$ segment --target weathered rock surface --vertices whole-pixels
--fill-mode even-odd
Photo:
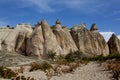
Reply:
[[[17,25],[15,29],[9,30],[9,32],[5,31],[7,32],[2,34],[2,35],[6,35],[5,36],[1,38],[1,42],[2,50],[6,50],[10,52],[13,51],[18,51],[18,50],[22,45],[23,41],[24,43],[24,38],[29,36],[31,34],[32,30],[31,26],[28,24],[21,24]],[[20,38],[22,39],[17,39]]]
[[[48,53],[48,51],[53,50],[51,51],[56,52],[57,55],[59,55],[63,53],[63,52],[57,41],[56,37],[55,36],[47,22],[44,20],[42,20],[41,24],[42,30],[44,41],[44,53]]]
[[[4,41],[7,36],[12,30],[13,29],[0,29],[0,50],[4,49]]]
[[[110,53],[111,54],[120,54],[120,41],[115,34],[112,34],[112,35],[108,42]]]
[[[89,31],[84,24],[82,24],[80,25],[74,26],[71,31],[71,34],[79,50],[85,53],[89,53],[95,55],[103,55],[101,54],[106,55],[110,54],[109,53],[109,49],[107,44],[104,39],[102,35],[100,35],[97,31],[97,29],[95,25],[92,25],[91,30]]]
[[[62,28],[61,24],[60,26],[60,21],[58,20],[57,19],[56,24],[53,29],[53,32],[55,35],[59,44],[63,51],[63,55],[65,55],[69,53],[71,50],[73,52],[78,50],[77,46],[76,46],[74,41],[71,35],[70,34],[69,30],[66,28]]]
[[[39,56],[39,57],[43,55],[44,47],[44,42],[42,30],[41,25],[42,24],[38,23],[37,24],[35,27],[35,28],[32,33],[29,39],[28,40],[27,51],[26,51],[28,55],[34,55]]]

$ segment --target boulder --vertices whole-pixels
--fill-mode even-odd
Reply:
[[[120,54],[120,41],[116,35],[114,34],[113,33],[108,42],[110,54]]]

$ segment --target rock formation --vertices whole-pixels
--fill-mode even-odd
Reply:
[[[91,30],[90,28],[90,32],[83,23],[82,25],[81,23],[81,25],[74,26],[71,31],[71,34],[79,50],[85,53],[93,54],[94,55],[103,55],[101,54],[106,55],[110,54],[109,53],[109,49],[107,44],[104,39],[102,35],[101,35],[97,32],[97,28],[96,25],[92,25]]]
[[[47,22],[44,20],[42,20],[41,24],[42,30],[44,41],[44,53],[46,53],[51,50],[54,52],[56,52],[57,55],[59,55],[63,53],[61,47],[59,45],[55,36]]]
[[[110,53],[111,54],[120,54],[120,41],[115,34],[112,34],[112,35],[108,42]]]
[[[28,40],[27,47],[27,51],[26,49],[27,55],[34,55],[39,56],[39,57],[43,55],[44,47],[44,42],[42,30],[41,25],[42,24],[38,23],[37,24],[35,27],[35,28],[32,33]]]
[[[17,25],[15,29],[0,29],[0,50],[4,50],[11,51],[9,52],[15,51],[21,54],[26,55],[32,55],[40,57],[43,57],[50,51],[56,52],[57,55],[61,55],[59,54],[65,55],[69,53],[71,51],[73,52],[79,50],[87,54],[96,55],[105,55],[105,56],[109,54],[109,49],[110,51],[110,53],[120,53],[120,48],[119,50],[120,43],[119,39],[114,35],[112,35],[112,36],[108,42],[108,45],[106,42],[103,37],[98,31],[98,29],[96,25],[94,24],[93,23],[90,30],[87,29],[85,24],[78,25],[73,27],[71,30],[61,26],[61,22],[58,20],[57,20],[55,25],[52,27],[51,28],[45,20],[41,20],[43,21],[37,23],[35,26],[34,31],[29,24],[21,24]],[[108,46],[109,44],[109,48]]]
[[[103,54],[105,56],[109,54],[109,48],[107,43],[102,35],[98,32],[98,28],[97,28],[96,24],[92,24],[91,29],[90,30],[94,40],[93,40],[92,44],[93,43],[96,45],[92,47],[94,48],[92,49],[96,49],[95,50],[98,55]]]
[[[98,32],[98,28],[97,28],[96,24],[92,24],[90,31],[97,32]]]
[[[53,29],[53,33],[55,34],[57,41],[62,49],[63,53],[63,55],[65,55],[69,53],[71,50],[73,52],[78,50],[77,46],[76,46],[74,41],[73,40],[72,36],[70,34],[69,30],[66,28],[62,28],[62,27],[59,20],[58,21],[57,19],[56,24]]]
[[[16,48],[16,51],[19,50],[17,49],[21,47],[23,42],[25,42],[23,40],[25,37],[26,36],[27,37],[31,34],[32,30],[31,26],[28,24],[20,24],[16,26],[16,28],[11,30],[7,33],[6,31],[5,36],[6,37],[2,37],[1,40],[1,42],[2,50],[6,50],[10,52],[13,51],[15,51]],[[19,34],[20,35],[23,35],[24,38],[23,37],[21,41],[19,40],[18,39],[18,35],[19,37],[20,38]],[[4,34],[3,33],[3,35],[4,35]],[[8,35],[6,35],[6,34],[7,34]],[[17,42],[17,40],[18,40],[18,41]]]

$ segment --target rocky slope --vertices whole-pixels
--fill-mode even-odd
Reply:
[[[73,27],[71,30],[64,27],[62,27],[61,22],[58,20],[57,20],[55,25],[52,27],[51,28],[45,20],[41,20],[43,21],[39,22],[35,25],[35,29],[32,29],[30,24],[21,24],[17,25],[15,29],[0,29],[0,50],[5,50],[10,52],[15,51],[21,54],[25,55],[29,55],[41,57],[45,57],[48,52],[51,51],[56,52],[57,55],[61,55],[59,54],[65,55],[69,53],[69,52],[73,52],[79,50],[85,53],[95,55],[107,55],[110,53],[120,53],[120,48],[119,50],[120,44],[118,43],[120,43],[119,39],[114,39],[114,37],[108,41],[108,45],[107,43],[104,39],[102,35],[98,32],[98,29],[96,25],[94,24],[92,25],[90,30],[88,30],[84,24],[78,25]],[[115,48],[110,47],[114,44]]]

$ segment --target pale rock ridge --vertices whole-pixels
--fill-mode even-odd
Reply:
[[[61,28],[63,27],[59,24],[62,23],[58,20],[57,20],[55,25],[53,29],[53,33],[54,33],[59,44],[63,51],[63,55],[65,55],[71,52],[72,51],[73,52],[78,50],[78,48],[76,46],[74,41],[73,40],[71,35],[70,34],[69,30],[66,28]]]
[[[114,34],[113,33],[108,42],[110,53],[111,54],[120,54],[120,41],[116,35]]]

